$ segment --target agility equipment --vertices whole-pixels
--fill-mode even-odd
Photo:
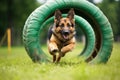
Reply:
[[[52,24],[53,22],[53,18],[51,18],[53,15],[56,9],[60,9],[64,15],[70,8],[74,8],[76,16],[75,17],[75,21],[77,25],[79,25],[85,34],[86,38],[86,43],[85,47],[82,52],[79,56],[80,58],[83,57],[86,62],[93,63],[93,64],[100,63],[106,63],[110,57],[112,51],[113,45],[113,34],[111,26],[108,20],[101,10],[93,4],[85,0],[48,0],[45,4],[39,7],[31,13],[31,14],[26,21],[23,31],[23,42],[26,50],[31,59],[35,62],[47,62],[49,61],[47,55],[42,51],[39,37],[41,32],[42,32],[42,28],[44,28],[48,23]]]
[[[95,46],[95,35],[94,32],[90,24],[83,18],[82,17],[75,15],[75,23],[76,25],[81,25],[81,26],[77,26],[77,27],[80,27],[84,33],[87,39],[86,43],[87,45],[86,44],[84,50],[80,54],[83,54],[84,53],[85,56],[83,57],[87,59],[87,57],[89,57],[91,55],[90,53],[92,53],[94,51],[94,46]],[[54,21],[54,17],[52,17],[46,20],[42,25],[39,32],[42,32],[43,28],[45,28],[46,26],[48,26],[49,23],[49,27],[51,24],[53,24]],[[64,14],[63,17],[66,17],[67,16],[67,14]],[[39,33],[40,34],[40,33]],[[40,39],[40,38],[39,38]],[[40,41],[40,40],[39,41]]]

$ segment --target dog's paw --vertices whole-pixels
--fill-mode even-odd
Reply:
[[[52,45],[51,47],[50,45],[50,52],[54,53],[58,52],[58,48],[57,47]]]
[[[64,55],[66,54],[61,52],[60,55],[62,57],[66,56]]]
[[[51,49],[50,53],[54,54],[58,52],[58,49],[56,48],[52,49]]]
[[[58,49],[53,49],[55,50],[51,50],[50,53],[52,55],[56,55],[56,54],[58,51]]]
[[[53,51],[52,49],[52,53],[54,53],[58,52],[58,49],[54,49]]]

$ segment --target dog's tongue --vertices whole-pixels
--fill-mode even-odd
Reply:
[[[65,39],[68,39],[68,35],[63,35],[64,40]]]

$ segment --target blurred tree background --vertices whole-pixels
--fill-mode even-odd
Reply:
[[[27,18],[33,10],[39,6],[41,5],[35,0],[1,0],[0,3],[0,42],[6,32],[7,28],[11,28],[12,34],[12,45],[21,45],[22,43],[22,32],[24,24]],[[6,45],[7,44],[7,40],[5,40],[3,45]]]
[[[111,24],[113,30],[114,36],[114,40],[116,41],[120,41],[120,1],[114,0],[102,0],[104,1],[100,4],[98,4],[99,7],[107,17]]]
[[[38,0],[1,0],[0,3],[0,42],[3,37],[8,27],[10,27],[12,31],[12,45],[22,45],[22,32],[24,24],[27,18],[31,13],[33,11],[39,6],[41,5],[39,1],[38,3]],[[103,1],[99,3],[95,3],[95,0],[87,0],[93,3],[99,7],[107,17],[109,20],[112,26],[112,27],[114,34],[115,41],[120,41],[120,0],[101,0]],[[6,42],[5,40],[3,45],[6,45],[7,44],[7,40]],[[47,0],[43,0],[41,1],[45,1]],[[43,38],[45,38],[44,36]]]
[[[97,5],[103,12],[110,22],[113,30],[114,36],[114,40],[116,41],[120,41],[120,0],[101,0],[103,1],[97,4],[93,2],[95,1],[93,0],[87,0]]]

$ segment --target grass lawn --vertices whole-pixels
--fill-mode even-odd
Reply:
[[[59,64],[49,63],[44,63],[40,64],[36,63],[33,63],[27,54],[24,48],[25,47],[12,47],[12,51],[9,54],[6,47],[0,47],[0,80],[120,80],[120,47],[120,43],[114,43],[114,46],[112,54],[107,64],[102,64],[92,65],[84,63],[81,63],[77,64],[78,61],[76,57],[75,56],[79,54],[73,54],[75,51],[75,53],[79,53],[80,50],[82,50],[82,46],[79,47],[81,48],[77,48],[72,52],[71,52],[64,57]],[[47,49],[44,45],[43,48],[42,46],[43,50],[47,53]]]

